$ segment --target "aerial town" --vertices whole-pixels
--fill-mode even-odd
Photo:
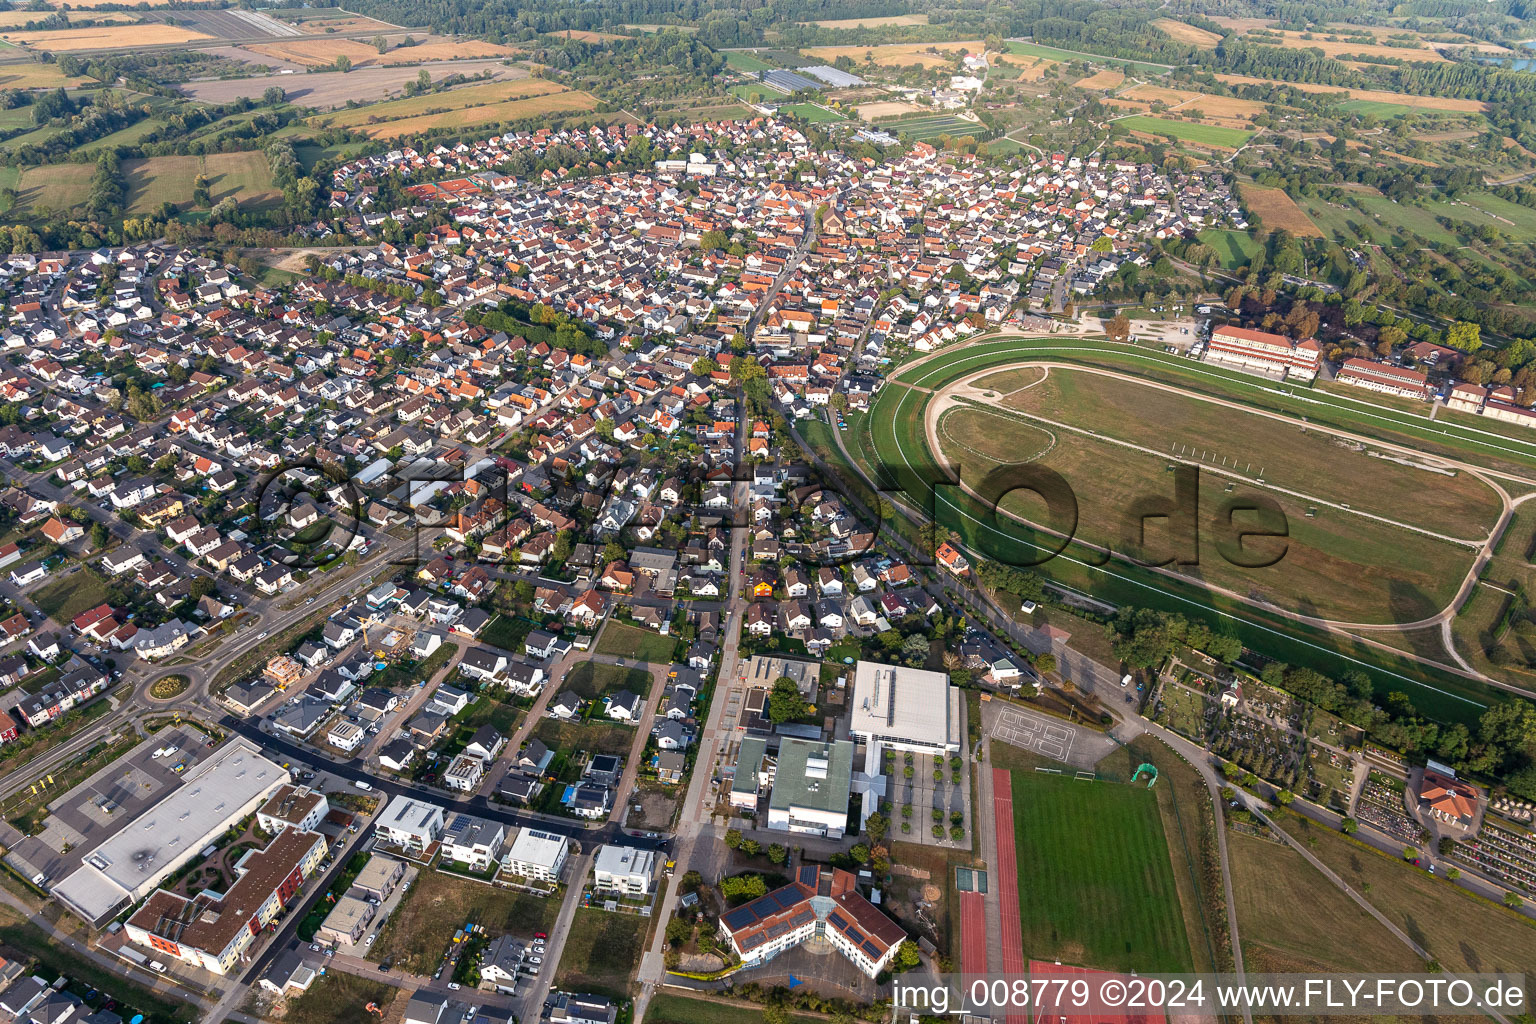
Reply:
[[[1189,237],[1254,230],[1254,214],[1225,167],[1033,146],[1004,163],[938,143],[826,146],[798,117],[754,108],[745,118],[533,128],[381,149],[335,163],[282,273],[251,262],[242,247],[150,240],[0,256],[0,850],[0,1021],[48,1024],[385,1020],[410,1024],[701,1024],[732,1017],[907,1021],[899,985],[962,976],[1430,969],[1512,971],[1531,965],[1536,727],[1525,578],[1536,522],[1520,507],[1536,490],[1536,392],[1464,348],[1468,324],[1372,346],[1327,333],[1345,314],[1331,284],[1287,272],[1325,308],[1282,311],[1258,277],[1140,303],[1105,294],[1189,267],[1167,247]],[[1297,901],[1304,884],[1343,935],[1279,935],[1268,900]],[[1447,930],[1402,929],[1399,894],[1480,932],[1499,952],[1460,953]],[[964,107],[990,66],[970,57],[939,106]],[[1281,519],[1220,547],[1221,519],[1268,511]],[[1194,559],[1184,557],[1177,521],[1186,498],[1201,505]],[[787,69],[760,80],[793,93],[817,83]],[[1501,611],[1482,634],[1461,624],[1483,601]],[[1041,472],[1071,485],[1068,526]],[[1250,545],[1285,541],[1266,564]]]

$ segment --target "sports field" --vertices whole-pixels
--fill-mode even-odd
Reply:
[[[1016,857],[1029,879],[1018,900],[1025,956],[1113,970],[1164,972],[1192,971],[1194,965],[1174,882],[1167,843],[1155,795],[1142,787],[1106,781],[1077,781],[1070,777],[1023,770],[1011,772]]]
[[[883,476],[882,486],[905,492],[902,504],[937,518],[944,527],[956,530],[969,547],[990,557],[1034,560],[1047,578],[1113,602],[1194,615],[1233,631],[1248,647],[1293,665],[1303,665],[1337,677],[1347,670],[1364,671],[1382,696],[1394,691],[1406,693],[1418,709],[1440,720],[1473,723],[1496,696],[1491,687],[1410,659],[1367,647],[1355,638],[1297,623],[1250,603],[1211,591],[1199,581],[1160,574],[1117,560],[1105,565],[1101,557],[1074,545],[1053,559],[1042,546],[1000,529],[984,507],[953,487],[935,488],[939,476],[922,436],[923,408],[929,396],[899,382],[931,390],[975,371],[1014,365],[1030,355],[1123,371],[1206,394],[1378,438],[1528,476],[1536,469],[1536,438],[1506,437],[1466,423],[1440,422],[1360,398],[1315,391],[1301,398],[1236,372],[1167,355],[1155,350],[1111,345],[1100,339],[1004,337],[945,352],[897,373],[849,437],[855,456],[871,476]]]
[[[1117,124],[1128,129],[1162,136],[1167,136],[1201,145],[1235,148],[1246,142],[1253,135],[1251,131],[1214,125],[1171,120],[1143,115],[1134,115],[1116,120]]]

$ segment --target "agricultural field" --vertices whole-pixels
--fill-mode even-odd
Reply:
[[[1143,115],[1134,115],[1118,118],[1115,123],[1130,130],[1158,136],[1170,136],[1176,139],[1204,146],[1230,149],[1240,147],[1252,136],[1253,132],[1246,130],[1207,124],[1178,121]]]
[[[392,956],[398,968],[428,975],[434,970],[457,929],[470,921],[485,927],[491,936],[510,931],[524,934],[536,930],[549,930],[559,909],[558,901],[496,888],[425,868],[419,873],[415,884],[368,951],[368,958],[377,961]]]
[[[0,28],[19,28],[26,25],[52,16],[54,12],[44,12],[15,9],[0,12]],[[88,14],[73,13],[66,15],[72,24],[82,20],[97,22],[130,23],[138,20],[138,14],[116,11],[109,12],[104,11]]]
[[[588,30],[565,29],[551,34],[556,37],[565,40],[577,41],[589,43],[600,43],[628,38],[619,34]]]
[[[1143,788],[1108,781],[1078,782],[1069,777],[1016,769],[1012,775],[1016,851],[1019,864],[1029,865],[1030,885],[1019,893],[1024,956],[1116,970],[1178,972],[1194,968],[1156,795]]]
[[[356,128],[414,117],[433,111],[454,110],[543,96],[567,91],[563,85],[545,80],[529,78],[511,82],[481,83],[429,94],[375,104],[366,107],[345,109],[311,118],[310,123],[318,127],[346,126]]]
[[[826,19],[809,22],[803,22],[799,24],[812,24],[820,27],[838,30],[895,26],[906,26],[927,25],[930,17],[926,14],[906,14],[902,15],[862,18]]]
[[[948,66],[955,63],[964,54],[981,54],[984,50],[984,43],[980,39],[958,42],[948,42],[851,46],[825,46],[806,49],[805,54],[821,63],[832,64],[840,57],[848,57],[856,64],[872,63],[881,67],[900,67],[919,65],[925,68]]]
[[[590,94],[565,89],[554,83],[528,80],[509,84],[495,83],[474,86],[439,94],[396,101],[317,117],[311,123],[321,127],[333,124],[346,124],[374,138],[389,138],[416,133],[435,127],[464,127],[492,124],[534,116],[591,111],[597,103]]]
[[[396,31],[396,26],[367,17],[354,15],[341,11],[334,11],[326,13],[305,11],[301,16],[284,18],[291,24],[300,29],[306,34],[333,33],[387,32]]]
[[[1073,84],[1079,87],[1092,90],[1104,91],[1118,87],[1124,82],[1125,78],[1124,74],[1118,70],[1108,69],[1101,69]]]
[[[242,203],[258,204],[279,198],[281,193],[272,184],[269,163],[263,153],[250,151],[206,156],[169,156],[127,161],[123,164],[128,187],[128,211],[130,215],[142,215],[159,209],[162,203],[169,201],[183,208],[189,205],[194,179],[200,173],[208,175],[214,204],[231,195]]]
[[[1323,234],[1284,190],[1260,188],[1243,184],[1239,190],[1240,197],[1247,209],[1261,218],[1262,227],[1272,230],[1284,229],[1299,237],[1321,238]]]
[[[62,52],[173,44],[211,39],[208,35],[179,26],[156,23],[146,23],[129,26],[104,26],[36,31],[16,31],[0,32],[0,38],[11,43],[46,52]]]
[[[1220,42],[1222,37],[1212,32],[1168,18],[1163,18],[1152,22],[1173,40],[1205,49],[1213,48]]]
[[[1146,84],[1133,87],[1106,99],[1112,106],[1148,113],[1152,112],[1153,104],[1162,104],[1166,110],[1228,127],[1252,128],[1252,118],[1264,112],[1264,104],[1258,101],[1212,95],[1191,90],[1167,88],[1155,85]]]
[[[732,50],[725,53],[726,65],[733,70],[746,73],[755,73],[773,69],[774,65],[770,64],[759,59],[749,52]]]
[[[1042,58],[1059,62],[1082,61],[1119,68],[1123,71],[1132,71],[1145,74],[1160,74],[1171,69],[1167,65],[1117,59],[1029,42],[1009,40],[1005,43],[1009,55]]]
[[[1247,265],[1251,258],[1264,249],[1263,244],[1246,232],[1226,229],[1207,229],[1199,233],[1198,239],[1217,253],[1222,267],[1232,269]]]
[[[856,111],[859,117],[867,121],[874,121],[875,119],[922,112],[924,108],[914,104],[902,101],[878,101],[856,105]]]
[[[260,99],[267,88],[277,86],[283,89],[289,102],[321,110],[339,107],[360,96],[382,101],[392,94],[399,94],[407,84],[417,81],[420,71],[424,69],[436,80],[451,74],[478,75],[490,69],[498,82],[529,78],[528,70],[520,67],[508,67],[495,59],[464,62],[443,62],[420,65],[396,65],[355,68],[348,72],[314,71],[303,75],[281,74],[262,74],[247,78],[217,79],[184,83],[179,86],[181,91],[197,100],[210,103],[227,103],[240,98]]]
[[[1343,33],[1333,33],[1326,30],[1315,30],[1309,33],[1281,30],[1279,40],[1272,35],[1256,36],[1246,40],[1255,44],[1296,49],[1312,48],[1321,49],[1327,57],[1343,58],[1349,55],[1369,56],[1419,62],[1443,62],[1446,58],[1436,50],[1427,45],[1412,47],[1389,46],[1376,42],[1355,41]],[[1226,19],[1214,18],[1219,23],[1226,24]]]
[[[39,89],[72,88],[83,84],[87,78],[66,76],[55,64],[24,63],[0,66],[0,89]]]
[[[391,49],[382,54],[369,42],[347,39],[294,39],[294,40],[247,44],[240,48],[265,56],[309,67],[321,67],[334,64],[338,57],[346,56],[355,68],[411,64],[433,61],[482,58],[515,58],[520,51],[501,45],[475,40],[424,43]]]
[[[916,141],[933,141],[945,135],[957,137],[970,136],[985,136],[989,131],[985,125],[949,114],[934,114],[881,123],[880,128],[893,134],[905,135]]]
[[[1425,109],[1450,111],[1464,113],[1482,113],[1488,109],[1485,102],[1478,100],[1443,97],[1421,96],[1378,90],[1347,88],[1316,83],[1282,82],[1248,76],[1225,74],[1216,74],[1218,80],[1235,85],[1256,85],[1271,89],[1290,88],[1304,92],[1342,94],[1353,100],[1366,100]]]
[[[1399,203],[1372,189],[1359,188],[1343,193],[1338,200],[1306,199],[1302,208],[1324,233],[1346,244],[1360,244],[1368,232],[1373,242],[1395,246],[1407,242],[1407,231],[1434,242],[1455,246],[1470,244],[1469,229],[1487,225],[1518,243],[1536,242],[1536,212],[1487,193],[1471,193],[1458,202],[1428,196],[1414,204]],[[1441,222],[1442,217],[1450,223],[1449,228]]]
[[[778,109],[780,113],[794,116],[813,124],[847,120],[842,114],[813,103],[804,102],[779,105]]]

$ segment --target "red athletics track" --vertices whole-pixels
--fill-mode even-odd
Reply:
[[[1009,979],[1024,979],[1025,963],[1022,951],[1022,937],[1010,772],[995,767],[992,771],[995,837],[996,841],[996,869],[993,875],[1000,905],[1002,935],[1001,940],[1002,972]],[[1022,1013],[1009,1013],[1006,1017],[1007,1024],[1027,1024],[1028,1016]]]
[[[983,976],[988,973],[988,949],[984,897],[979,891],[959,893],[961,932],[961,971],[964,975]]]

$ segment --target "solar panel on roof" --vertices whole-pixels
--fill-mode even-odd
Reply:
[[[840,930],[846,929],[850,923],[835,911],[828,917],[831,923]]]
[[[728,928],[735,931],[752,924],[756,919],[756,915],[752,913],[752,909],[750,905],[730,911],[723,915],[723,919]]]
[[[809,909],[805,909],[794,915],[790,920],[789,924],[794,927],[800,927],[814,919],[814,913]]]
[[[852,942],[856,944],[863,943],[865,936],[857,928],[850,926],[845,929],[845,933]]]
[[[741,945],[744,951],[749,951],[766,942],[766,937],[759,933],[754,933],[744,937],[741,941]]]
[[[881,953],[878,947],[872,941],[866,940],[861,945],[861,949],[872,958],[877,959],[880,957]]]

